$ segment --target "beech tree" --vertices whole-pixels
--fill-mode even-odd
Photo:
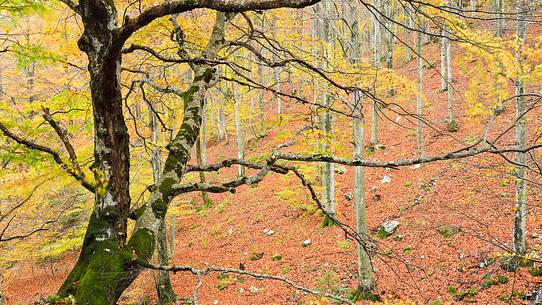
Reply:
[[[317,28],[318,36],[321,40],[323,44],[322,54],[323,52],[322,71],[328,69],[328,63],[332,61],[334,52],[336,31],[335,30],[335,9],[332,2],[328,0],[324,0],[318,5],[321,16],[317,22],[318,26]],[[333,217],[336,211],[335,202],[335,192],[334,163],[324,162],[322,165],[322,199],[327,212]],[[321,116],[321,128],[326,138],[321,145],[322,151],[326,152],[330,149],[328,143],[327,138],[331,143],[333,134],[333,114],[330,109],[333,103],[332,97],[325,83],[324,88],[321,94],[321,103],[325,108]],[[323,225],[333,224],[331,220],[326,218]]]
[[[177,187],[181,181],[192,149],[199,135],[205,93],[217,76],[215,66],[204,62],[192,63],[194,76],[190,89],[183,93],[184,111],[183,123],[177,133],[168,145],[169,152],[162,170],[160,181],[151,187],[150,199],[136,211],[131,211],[130,185],[130,156],[129,135],[124,116],[120,82],[120,76],[123,48],[128,39],[156,19],[200,8],[219,10],[213,32],[202,55],[207,60],[212,61],[223,46],[225,29],[234,12],[271,9],[281,7],[302,7],[314,4],[318,0],[212,1],[172,1],[149,7],[135,17],[125,16],[120,25],[116,6],[113,1],[105,2],[90,0],[82,0],[78,3],[67,0],[62,0],[79,17],[85,30],[78,42],[79,49],[87,55],[93,111],[94,131],[94,162],[91,167],[95,179],[90,178],[78,165],[75,155],[65,167],[84,187],[95,194],[95,203],[78,261],[59,291],[60,296],[73,295],[79,304],[115,304],[122,293],[144,269],[137,261],[148,261],[152,256],[159,228],[165,217],[169,204],[178,192]],[[128,234],[127,222],[130,217],[135,219],[136,223],[132,235]]]
[[[369,292],[373,290],[375,286],[373,275],[373,266],[368,251],[370,240],[368,234],[366,214],[365,189],[365,168],[361,166],[354,167],[354,196],[356,227],[356,232],[362,241],[357,246],[358,288],[360,292]],[[353,120],[353,137],[354,147],[353,160],[364,160],[365,138],[365,126],[363,111],[363,94],[357,90],[352,93],[352,108],[355,116]],[[353,65],[359,64],[361,56],[361,33],[359,21],[359,11],[358,7],[354,1],[349,1],[349,7],[345,18],[348,24],[350,31],[349,51],[347,55]]]

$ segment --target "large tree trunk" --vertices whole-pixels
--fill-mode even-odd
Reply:
[[[123,116],[120,86],[120,51],[122,47],[122,41],[116,33],[116,12],[112,2],[80,1],[85,31],[78,45],[88,56],[95,129],[95,162],[93,166],[96,182],[95,206],[87,229],[79,259],[59,291],[60,296],[74,295],[79,305],[111,305],[115,304],[123,292],[143,270],[138,261],[149,262],[153,252],[159,228],[164,219],[169,204],[175,195],[175,184],[180,182],[192,148],[199,134],[204,95],[216,72],[216,68],[205,65],[194,65],[195,77],[189,90],[184,93],[184,114],[183,123],[176,136],[168,146],[169,152],[159,183],[152,186],[149,201],[136,213],[137,219],[132,236],[127,243],[127,222],[130,212],[129,179],[129,137]],[[223,40],[226,19],[224,13],[218,13],[216,25],[205,55],[214,59]]]
[[[78,43],[81,50],[88,54],[94,123],[95,141],[94,156],[95,160],[92,166],[96,181],[95,206],[85,235],[80,257],[72,271],[60,289],[60,295],[74,295],[79,305],[92,304],[114,304],[124,290],[135,278],[139,272],[138,268],[127,263],[131,255],[126,245],[127,220],[130,209],[129,180],[129,135],[124,121],[119,76],[122,61],[118,55],[121,48],[113,31],[116,26],[116,11],[112,3],[106,6],[90,1],[83,1],[81,7],[85,30]],[[131,245],[141,257],[148,258],[152,252],[152,246],[144,249]]]

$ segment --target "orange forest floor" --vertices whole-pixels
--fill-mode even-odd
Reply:
[[[373,259],[378,291],[383,299],[411,301],[421,304],[430,304],[439,299],[444,303],[458,303],[449,289],[454,285],[459,292],[476,291],[461,301],[477,304],[517,304],[528,303],[519,297],[506,298],[515,292],[529,292],[539,287],[539,280],[523,268],[515,272],[507,272],[501,269],[498,262],[482,268],[479,263],[495,254],[503,251],[499,246],[511,244],[514,206],[514,181],[508,174],[511,168],[495,155],[484,155],[473,158],[428,164],[418,168],[384,169],[366,169],[367,220],[369,228],[378,243],[379,254]],[[210,195],[215,204],[204,213],[182,213],[175,217],[176,235],[174,254],[171,264],[200,266],[210,265],[237,268],[243,263],[246,270],[284,276],[307,287],[319,288],[323,286],[356,287],[356,244],[345,240],[345,234],[337,227],[321,228],[322,216],[291,206],[295,203],[276,194],[288,190],[293,190],[299,203],[309,203],[309,195],[294,177],[270,176],[256,187],[242,187],[234,194]],[[241,277],[219,278],[215,274],[205,277],[199,294],[201,304],[312,304],[309,297],[278,282]],[[458,94],[454,95],[459,132],[452,134],[438,132],[446,129],[446,93],[439,92],[439,77],[436,71],[426,69],[424,83],[426,108],[425,115],[437,130],[425,128],[426,154],[436,154],[459,147],[472,136],[482,134],[485,124],[468,117],[466,106]],[[40,265],[35,262],[19,263],[11,277],[3,279],[9,304],[30,304],[39,297],[54,294],[73,265],[78,254],[74,252],[55,262]],[[384,160],[415,158],[416,145],[412,130],[403,129],[394,124],[397,115],[389,112],[391,120],[380,120],[380,141],[386,148],[369,157]],[[346,201],[344,194],[353,192],[353,168],[348,168],[345,174],[336,174],[336,199],[339,219],[351,225],[355,223],[353,201]],[[528,246],[532,249],[540,249],[542,231],[539,227],[542,221],[539,205],[540,193],[535,186],[529,189]],[[120,299],[123,304],[131,303],[145,295],[155,300],[155,272],[145,271]],[[190,273],[170,274],[174,289],[180,298],[190,298],[197,279]],[[270,129],[266,138],[252,141],[246,146],[251,156],[267,152],[276,144],[276,131]],[[217,155],[226,158],[235,157],[235,142],[231,139],[229,145],[208,143],[209,162],[217,161]],[[378,238],[376,233],[384,221],[397,219],[401,223],[396,233],[385,239]],[[410,79],[416,80],[416,64],[414,59],[400,70]],[[499,126],[503,127],[514,115],[513,104],[509,104]],[[454,82],[455,92],[462,92],[467,86],[467,77],[461,77]],[[508,282],[483,287],[488,278],[496,279],[499,275],[507,277]],[[201,201],[198,193],[180,199],[177,205]],[[430,60],[438,63],[438,45],[428,46]],[[350,132],[351,126],[335,126],[335,133]],[[236,168],[223,171],[223,177],[233,177]],[[391,183],[382,184],[383,175],[391,177]],[[302,248],[302,242],[309,238],[312,244]],[[534,123],[539,113],[533,113],[529,121]],[[266,228],[276,232],[270,236],[263,232]],[[415,112],[415,102],[408,106],[409,111]],[[218,181],[220,177],[211,174],[209,179]],[[287,111],[295,111],[298,106],[292,105]],[[283,127],[294,130],[296,126]],[[278,253],[282,259],[273,258]]]

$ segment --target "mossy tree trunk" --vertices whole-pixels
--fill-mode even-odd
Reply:
[[[198,137],[202,119],[201,112],[204,101],[203,97],[217,71],[214,67],[202,64],[193,66],[195,77],[189,90],[183,94],[184,110],[183,122],[177,134],[168,146],[169,153],[159,182],[151,187],[150,199],[138,212],[136,224],[131,238],[127,241],[127,222],[130,212],[129,179],[129,137],[122,112],[122,101],[119,82],[121,43],[113,30],[116,26],[116,13],[112,4],[106,8],[100,4],[83,2],[89,7],[81,7],[84,12],[85,32],[79,43],[80,48],[88,54],[95,125],[95,162],[93,166],[96,183],[96,203],[87,229],[79,259],[59,291],[60,296],[73,295],[79,304],[115,304],[125,289],[132,283],[143,269],[135,262],[138,260],[149,261],[152,255],[160,227],[163,223],[169,203],[176,196],[175,186],[181,179],[190,156],[190,152]],[[224,42],[225,13],[218,13],[216,26],[204,55],[208,58],[214,58]]]
[[[153,176],[153,181],[155,185],[160,182],[161,166],[159,143],[158,115],[154,110],[154,108],[149,105],[150,121],[149,125],[152,133],[151,140],[151,164]],[[158,277],[156,284],[156,288],[160,305],[174,304],[176,300],[176,296],[171,284],[169,273],[165,271],[157,271]],[[165,221],[162,221],[159,227],[156,240],[157,240],[156,249],[160,265],[169,265],[169,259],[167,243],[166,225]]]
[[[92,97],[95,136],[94,161],[92,168],[95,178],[95,206],[87,228],[80,257],[72,271],[60,289],[60,295],[74,295],[80,305],[89,304],[114,304],[124,290],[139,273],[138,268],[129,264],[131,251],[135,251],[142,258],[150,257],[150,249],[142,249],[132,243],[126,244],[127,221],[130,210],[129,179],[130,158],[129,153],[129,135],[124,121],[120,85],[121,60],[119,54],[122,46],[115,31],[117,27],[116,10],[113,4],[107,2],[81,1],[80,10],[85,29],[78,43],[80,49],[87,54],[89,61],[90,84]],[[142,238],[148,238],[148,234],[144,232],[137,235]]]
[[[228,0],[206,1],[190,1],[176,0],[156,5],[145,10],[135,17],[126,16],[120,26],[117,21],[117,11],[113,0],[81,0],[76,3],[70,0],[61,0],[80,17],[84,30],[78,42],[79,48],[87,55],[94,124],[94,162],[92,168],[95,180],[93,184],[85,186],[95,192],[95,204],[88,224],[79,258],[57,294],[61,296],[73,295],[79,305],[115,305],[120,296],[142,271],[138,261],[147,262],[151,259],[160,225],[163,224],[168,207],[173,198],[177,195],[176,186],[180,183],[192,150],[200,131],[205,93],[216,76],[216,67],[203,63],[191,65],[195,75],[190,88],[183,94],[184,116],[182,125],[167,147],[169,151],[158,183],[149,188],[151,192],[148,202],[134,213],[130,208],[130,164],[129,135],[124,118],[120,79],[122,50],[125,43],[133,34],[158,18],[181,13],[198,8],[207,8],[219,11],[239,12],[287,7],[304,7],[318,2],[318,0],[249,0],[232,2]],[[225,42],[224,33],[229,17],[224,13],[218,12],[212,35],[201,57],[213,61]],[[135,218],[136,222],[131,237],[127,236],[127,222],[129,217]]]

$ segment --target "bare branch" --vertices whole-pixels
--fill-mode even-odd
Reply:
[[[91,182],[87,180],[83,172],[64,162],[58,152],[50,148],[34,142],[24,139],[13,133],[2,123],[0,121],[0,130],[5,136],[26,147],[30,149],[39,151],[43,152],[52,156],[54,161],[63,169],[69,174],[77,180],[83,187],[92,192],[95,191],[94,187]]]
[[[21,201],[11,208],[10,207],[9,211],[1,215],[0,216],[0,222],[1,222],[9,216],[15,211],[21,207],[29,201],[33,196],[39,187],[49,180],[45,180],[34,186],[34,187],[28,195]]]
[[[313,295],[326,297],[346,304],[355,305],[355,303],[345,297],[305,287],[285,277],[259,273],[243,270],[231,268],[225,268],[210,266],[204,269],[198,269],[192,266],[165,266],[155,265],[137,258],[135,258],[134,262],[148,269],[159,270],[170,272],[190,272],[196,276],[205,275],[212,273],[226,273],[236,274],[253,277],[259,280],[272,280],[281,282],[297,290]]]
[[[5,238],[3,236],[5,232],[14,218],[16,216],[13,216],[0,234],[0,242],[5,242],[14,240],[19,239],[23,239],[31,236],[39,232],[45,231],[48,230],[47,225],[51,224],[55,222],[54,220],[50,220],[43,223],[40,227],[33,230],[27,233],[19,235],[12,236]]]
[[[498,149],[491,145],[487,145],[481,148],[475,149],[467,149],[463,148],[455,151],[439,155],[429,156],[413,159],[409,159],[393,161],[363,160],[353,160],[326,155],[306,155],[290,153],[278,153],[276,158],[291,161],[316,162],[329,162],[351,166],[375,167],[382,168],[391,168],[408,166],[432,162],[466,158],[475,156],[483,153],[500,154],[515,152],[527,152],[536,149],[541,148],[542,144],[536,144],[524,149]]]

